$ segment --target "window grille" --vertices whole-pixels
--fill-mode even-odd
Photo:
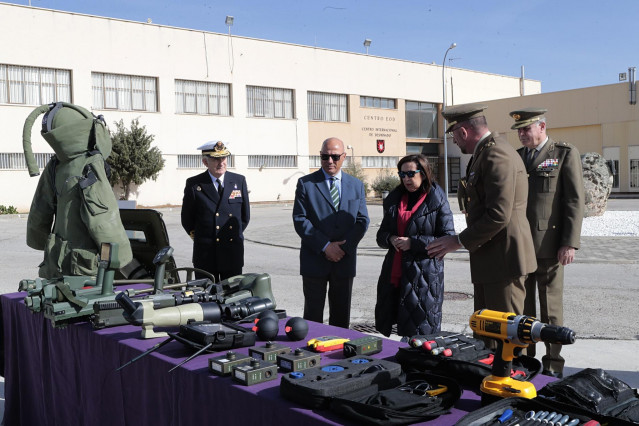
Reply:
[[[360,107],[376,108],[387,109],[396,109],[396,100],[394,99],[374,97],[364,96],[360,96]]]
[[[293,96],[293,89],[288,89],[252,86],[247,86],[247,117],[254,117],[277,118],[287,118],[289,119],[294,117]]]
[[[32,105],[41,105],[56,102],[71,102],[71,70],[20,66],[4,64],[0,64],[0,103],[6,103]]]
[[[27,170],[26,160],[23,153],[0,153],[0,170]],[[39,169],[44,169],[44,168],[49,160],[54,154],[48,153],[34,153],[34,156]]]
[[[203,168],[204,166],[202,162],[202,155],[196,154],[178,154],[178,169],[183,168],[189,168],[193,169],[198,168]],[[234,168],[234,156],[232,155],[227,158],[227,168]]]
[[[248,155],[248,168],[290,168],[297,167],[297,156],[291,155]]]
[[[398,161],[398,157],[394,156],[362,156],[362,168],[396,168]]]
[[[325,121],[348,122],[347,95],[343,94],[315,92],[308,92],[308,112],[309,120],[318,121]]]
[[[639,188],[639,159],[630,159],[630,188]]]
[[[230,84],[175,79],[175,89],[176,113],[229,116],[230,114]]]
[[[141,111],[156,112],[158,103],[157,94],[157,78],[153,77],[122,75],[92,72],[93,108],[98,109],[112,109],[124,111]]]

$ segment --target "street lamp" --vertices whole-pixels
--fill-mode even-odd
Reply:
[[[449,192],[448,173],[448,162],[447,139],[447,135],[446,131],[447,125],[447,121],[444,116],[443,122],[444,140],[444,163],[445,185],[445,192],[447,197]],[[449,51],[453,49],[457,46],[456,43],[452,43],[446,51],[444,57],[442,65],[442,78],[443,92],[442,111],[444,111],[446,106],[446,90],[445,69],[446,57]]]
[[[351,151],[351,156],[352,160],[351,160],[354,165],[355,161],[354,154],[354,149],[352,145],[347,145],[347,149],[350,149]]]
[[[370,39],[365,39],[363,43],[363,44],[366,48],[366,54],[368,55],[369,48],[371,44],[372,40]]]

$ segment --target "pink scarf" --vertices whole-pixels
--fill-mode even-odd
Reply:
[[[404,194],[401,199],[398,207],[397,228],[398,236],[405,236],[404,234],[409,221],[412,216],[423,202],[428,194],[424,193],[417,201],[411,210],[407,210],[408,200],[408,194]],[[394,287],[398,287],[400,282],[402,273],[401,268],[401,263],[403,252],[401,251],[396,251],[393,260],[391,274],[391,283]]]

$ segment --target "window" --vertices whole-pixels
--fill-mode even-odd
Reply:
[[[248,168],[290,168],[297,167],[297,156],[291,155],[248,155]]]
[[[0,170],[26,170],[27,168],[26,162],[25,158],[24,153],[0,153]],[[48,153],[34,153],[34,156],[39,169],[44,169],[44,168],[49,160],[54,154]]]
[[[230,114],[230,84],[184,80],[175,80],[175,87],[176,113],[229,116]]]
[[[277,118],[286,118],[290,119],[294,117],[293,98],[293,89],[271,88],[267,87],[247,86],[247,117],[254,117]]]
[[[449,184],[449,192],[457,193],[459,182],[461,176],[460,157],[449,157],[448,160]]]
[[[0,103],[24,104],[29,105],[41,105],[59,101],[64,102],[71,102],[71,74],[70,70],[18,66],[14,65],[0,64]]]
[[[607,160],[606,162],[608,166],[610,174],[613,176],[613,183],[612,188],[617,189],[619,188],[619,160]]]
[[[93,98],[93,108],[98,109],[114,109],[124,111],[143,111],[156,112],[158,103],[157,94],[157,79],[153,77],[136,76],[111,74],[92,72]]]
[[[360,96],[360,107],[365,107],[387,109],[396,109],[396,99],[380,98],[376,97]]]
[[[630,188],[637,189],[639,188],[639,160],[637,159],[630,159]]]
[[[362,168],[390,168],[392,169],[397,167],[398,157],[390,156],[362,156]]]
[[[325,121],[348,122],[347,105],[347,97],[345,94],[341,94],[314,92],[308,92],[308,110],[309,120],[320,121]]]
[[[204,167],[202,161],[202,155],[198,154],[178,154],[178,169],[184,168],[189,169],[195,169]],[[234,168],[234,156],[232,155],[227,157],[227,168]]]
[[[412,138],[437,138],[437,109],[435,104],[412,101],[406,101],[406,136]]]

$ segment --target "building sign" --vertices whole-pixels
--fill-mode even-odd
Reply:
[[[367,114],[362,117],[365,124],[361,129],[365,134],[365,136],[377,138],[389,138],[398,133],[398,130],[396,126],[396,117],[390,115],[372,114]]]

